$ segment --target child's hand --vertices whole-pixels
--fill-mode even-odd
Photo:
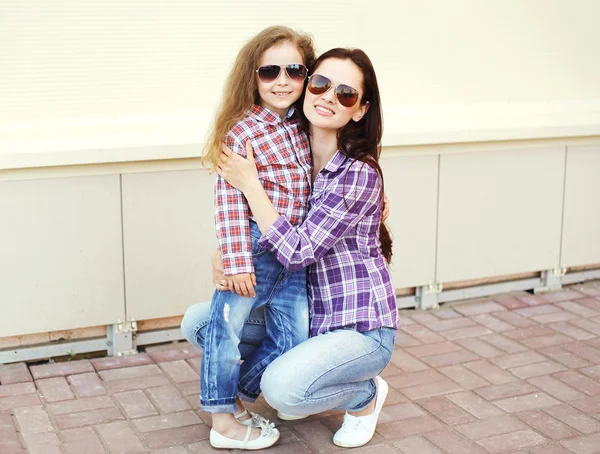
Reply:
[[[256,284],[256,278],[254,273],[244,273],[240,274],[231,276],[226,276],[225,278],[228,282],[227,286],[229,290],[241,296],[248,297],[256,297],[256,293],[254,287]]]

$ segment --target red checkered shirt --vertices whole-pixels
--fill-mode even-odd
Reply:
[[[292,107],[285,118],[281,119],[276,113],[255,104],[249,111],[246,117],[238,122],[229,132],[226,137],[226,145],[236,153],[245,157],[245,143],[249,139],[253,150],[260,180],[275,209],[289,220],[292,225],[298,225],[302,223],[308,209],[308,200],[311,190],[310,175],[312,170],[309,143],[305,134],[301,132]],[[252,214],[243,193],[230,185],[219,175],[215,185],[216,230],[222,256],[225,276],[254,272],[249,220],[252,219]]]

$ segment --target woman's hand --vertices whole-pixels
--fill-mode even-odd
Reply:
[[[249,189],[254,185],[260,185],[252,148],[249,140],[245,144],[247,156],[247,160],[233,152],[233,151],[225,145],[222,145],[221,152],[217,165],[216,172],[227,181],[230,185],[246,194]]]
[[[386,221],[390,214],[390,203],[389,199],[385,193],[384,192],[383,199],[383,205],[382,209],[381,222],[385,222]]]
[[[217,290],[221,291],[230,290],[229,286],[229,282],[226,278],[224,274],[223,269],[224,268],[221,253],[218,247],[213,253],[211,257],[212,273],[213,282]]]
[[[252,148],[250,141],[246,141],[245,146],[247,155],[247,159],[242,157],[224,145],[221,148],[221,153],[218,160],[216,170],[219,175],[227,181],[230,185],[239,190],[244,194],[252,212],[254,221],[258,224],[260,231],[264,234],[280,216],[265,191],[259,179]]]

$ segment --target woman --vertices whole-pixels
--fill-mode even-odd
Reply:
[[[243,192],[262,234],[259,245],[272,253],[290,271],[309,266],[309,296],[311,320],[310,339],[282,355],[269,366],[262,379],[261,388],[268,403],[291,420],[333,409],[346,409],[344,423],[334,436],[334,444],[345,447],[363,446],[372,438],[379,413],[387,394],[387,383],[377,375],[388,365],[393,351],[397,318],[394,292],[387,263],[391,260],[391,239],[381,220],[383,181],[378,161],[382,127],[379,93],[375,73],[368,57],[360,50],[332,49],[317,59],[314,72],[310,77],[303,102],[303,109],[309,132],[313,161],[313,188],[308,215],[303,224],[295,228],[273,208],[258,179],[250,147],[247,160],[225,149],[217,172],[230,183]],[[197,343],[202,338],[200,323],[196,323]],[[248,321],[246,334],[257,325]],[[243,349],[250,345],[242,339]]]

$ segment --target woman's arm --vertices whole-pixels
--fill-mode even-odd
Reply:
[[[272,251],[280,262],[289,270],[296,270],[309,265],[321,259],[342,238],[366,216],[372,214],[380,208],[381,182],[376,170],[366,164],[359,162],[354,162],[341,178],[340,184],[333,184],[310,211],[306,220],[300,227],[293,228],[285,218],[277,213],[260,185],[252,159],[252,150],[247,148],[248,160],[224,151],[218,171],[228,182],[242,191],[246,197],[255,219],[263,233],[260,244]],[[372,221],[379,227],[379,218]]]

